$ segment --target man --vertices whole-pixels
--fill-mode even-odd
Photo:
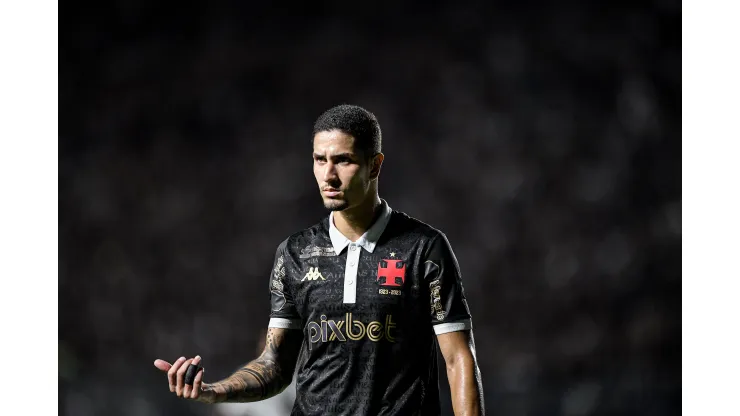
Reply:
[[[278,394],[288,386],[297,369],[293,415],[440,415],[436,348],[438,344],[446,364],[455,415],[483,415],[482,384],[475,353],[471,319],[456,258],[444,233],[391,208],[378,196],[378,179],[384,157],[381,151],[381,131],[375,116],[359,106],[341,105],[327,110],[316,121],[313,132],[313,170],[325,206],[330,212],[328,217],[311,227],[290,236],[278,246],[270,282],[271,312],[265,348],[261,355],[229,377],[214,383],[204,383],[199,355],[192,359],[180,358],[173,365],[158,359],[154,365],[168,374],[170,391],[182,397],[208,403],[258,401]]]

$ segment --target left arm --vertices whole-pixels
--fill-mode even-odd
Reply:
[[[481,375],[477,363],[472,330],[464,330],[444,333],[437,336],[441,352],[444,358],[450,387],[454,415],[459,416],[478,416],[484,414],[484,406]]]
[[[484,414],[484,409],[481,376],[476,359],[471,316],[464,292],[459,264],[445,235],[439,232],[429,243],[425,252],[424,271],[424,281],[429,285],[430,319],[446,364],[447,374],[451,391],[453,409],[456,416],[478,416]]]

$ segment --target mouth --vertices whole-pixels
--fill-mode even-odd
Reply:
[[[338,196],[341,192],[340,190],[333,188],[325,188],[322,190],[325,196],[329,197],[333,197]]]

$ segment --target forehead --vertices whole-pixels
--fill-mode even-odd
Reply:
[[[339,130],[318,132],[314,137],[313,142],[313,152],[319,154],[331,154],[354,153],[354,137]]]

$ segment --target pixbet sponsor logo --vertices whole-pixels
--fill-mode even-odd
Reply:
[[[367,323],[354,319],[351,313],[346,313],[343,321],[339,320],[327,319],[326,315],[320,315],[320,321],[309,321],[307,325],[308,335],[310,341],[309,346],[321,342],[335,342],[333,341],[345,342],[349,340],[356,341],[366,338],[374,342],[378,342],[385,339],[390,342],[395,342],[394,330],[397,326],[393,321],[392,315],[386,315],[384,322],[376,321],[372,321]]]

